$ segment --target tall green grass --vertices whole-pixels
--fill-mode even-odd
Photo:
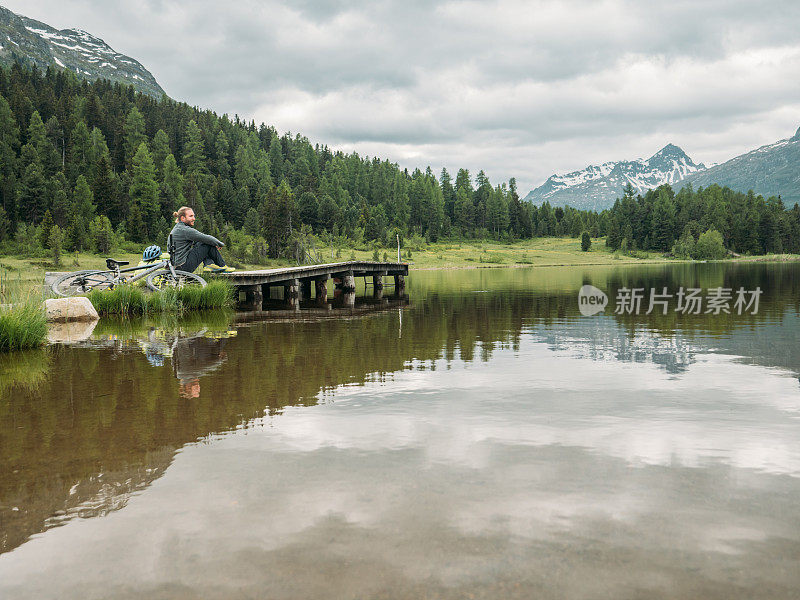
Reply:
[[[29,300],[4,308],[0,308],[0,351],[4,352],[27,349],[41,346],[47,338],[47,324],[44,309],[40,301]]]
[[[94,290],[87,295],[99,315],[145,315],[170,312],[181,313],[185,311],[231,307],[234,302],[234,288],[229,282],[222,280],[212,280],[206,287],[190,286],[179,288],[167,288],[160,291],[149,293],[136,286],[125,285],[117,287],[112,290]]]

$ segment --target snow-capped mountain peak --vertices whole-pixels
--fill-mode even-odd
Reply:
[[[691,174],[686,178],[685,183],[693,185],[695,189],[715,184],[729,187],[734,190],[743,192],[751,190],[766,197],[779,195],[787,206],[800,202],[800,180],[797,167],[800,162],[800,128],[792,137],[762,146],[735,157],[718,165],[711,165],[703,171]]]
[[[57,66],[91,80],[103,78],[133,86],[142,92],[159,98],[164,92],[150,72],[134,59],[117,52],[103,40],[82,29],[73,28],[58,30],[46,24],[14,13],[0,6],[0,64],[9,64],[16,60],[32,63],[43,69],[49,66]]]
[[[540,204],[545,201],[561,206],[568,205],[578,208],[598,210],[611,206],[622,193],[627,184],[631,184],[638,194],[666,183],[673,184],[683,179],[689,174],[705,169],[704,165],[695,163],[679,146],[669,143],[649,158],[629,161],[606,162],[601,165],[591,165],[584,169],[561,175],[555,173],[543,184],[530,192],[525,199]]]

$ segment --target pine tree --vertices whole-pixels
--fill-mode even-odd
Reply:
[[[164,164],[167,157],[171,152],[168,137],[166,133],[163,129],[159,129],[154,136],[152,144],[152,156],[158,179],[163,182],[163,174]]]
[[[315,196],[312,192],[307,191],[302,193],[298,201],[298,207],[299,217],[302,223],[308,224],[316,230],[318,226],[318,216],[319,204]]]
[[[39,159],[43,161],[45,156],[51,149],[54,151],[47,137],[47,131],[44,123],[38,111],[34,111],[30,118],[27,133],[27,143],[36,149]]]
[[[107,116],[99,99],[92,88],[86,107],[86,114],[87,126],[94,129],[101,126],[105,121]]]
[[[234,185],[237,190],[246,189],[250,197],[255,190],[257,185],[256,181],[254,159],[252,152],[248,146],[244,145],[240,145],[237,149],[235,154]],[[251,201],[248,198],[248,207]]]
[[[455,187],[457,191],[462,189],[466,191],[470,197],[473,192],[470,175],[468,169],[459,169],[456,179]]]
[[[54,223],[49,209],[45,214],[39,229],[39,241],[42,247],[46,249],[50,248],[49,244],[51,231],[54,225]]]
[[[51,230],[48,240],[48,247],[50,248],[54,266],[58,268],[61,264],[61,257],[63,238],[62,232],[58,225],[54,225]]]
[[[223,130],[220,130],[217,134],[215,141],[215,171],[218,176],[224,179],[228,178],[230,174],[230,167],[229,158],[230,144],[228,138]]]
[[[78,176],[82,174],[90,176],[89,169],[91,163],[93,167],[92,158],[93,151],[92,144],[91,135],[84,121],[79,121],[74,128],[70,137],[69,176],[72,181],[76,180]]]
[[[118,199],[118,187],[115,175],[112,170],[110,160],[107,154],[102,154],[97,161],[95,170],[96,174],[92,184],[92,191],[99,213],[107,216],[111,219],[113,223],[117,224],[123,220],[125,216],[120,209]]]
[[[142,143],[146,143],[147,139],[145,131],[145,124],[143,115],[134,105],[129,112],[126,118],[123,129],[124,135],[124,161],[127,166],[131,165],[135,155]]]
[[[621,244],[621,234],[617,218],[612,216],[609,223],[606,240],[606,246],[612,250],[615,251],[619,249]]]
[[[6,218],[15,215],[16,199],[15,194],[17,157],[16,150],[19,145],[19,129],[8,102],[0,94],[0,207],[4,208]]]
[[[445,222],[444,198],[441,189],[436,180],[432,175],[426,175],[426,191],[424,205],[424,228],[426,236],[429,241],[436,242],[439,238],[443,230]]]
[[[234,196],[223,209],[223,213],[228,221],[236,227],[240,227],[244,224],[248,210],[250,209],[250,193],[246,186],[237,190]]]
[[[34,144],[29,143],[22,147],[21,162],[24,166],[17,188],[17,194],[16,203],[18,211],[18,218],[29,223],[38,223],[44,215],[46,209],[44,205],[45,195],[45,181],[42,164]]]
[[[652,218],[652,230],[653,234],[650,242],[653,248],[663,252],[667,252],[671,249],[675,239],[675,206],[671,199],[666,194],[659,194],[659,197],[654,206]]]
[[[92,169],[96,168],[97,163],[101,156],[107,156],[110,162],[110,155],[108,146],[104,134],[98,127],[94,127],[91,132],[90,137],[91,148],[90,157],[90,164]]]
[[[581,251],[586,252],[591,248],[591,238],[588,232],[584,231],[581,235]]]
[[[133,159],[133,173],[129,193],[132,219],[129,219],[128,230],[136,241],[144,242],[149,240],[158,233],[160,218],[160,210],[158,185],[155,179],[155,168],[146,144],[142,141]]]
[[[187,174],[203,175],[207,173],[206,160],[202,133],[195,120],[190,120],[187,125],[186,129],[184,150],[183,155],[183,165]]]
[[[274,186],[268,154],[263,150],[259,150],[255,163],[255,177],[258,188],[267,189]]]
[[[456,194],[452,182],[451,177],[446,168],[443,168],[440,176],[440,189],[441,187],[444,203],[444,209],[447,216],[453,221],[455,213]]]
[[[63,229],[67,226],[71,207],[71,202],[67,193],[68,185],[63,172],[59,172],[47,182],[47,194],[49,209],[52,215],[54,223]]]
[[[318,219],[320,226],[330,233],[332,233],[336,222],[338,221],[339,209],[335,202],[330,195],[325,194],[319,204],[318,213]]]
[[[71,248],[81,250],[86,249],[91,247],[91,242],[88,238],[89,225],[95,219],[96,208],[93,201],[93,194],[89,185],[85,177],[81,174],[77,179],[74,191],[71,209],[68,219],[69,225],[67,237]]]
[[[284,175],[283,166],[283,156],[280,141],[276,135],[275,137],[273,137],[269,147],[269,162],[271,174],[273,181],[278,181],[282,179]]]
[[[473,225],[473,203],[465,187],[459,187],[457,191],[456,209],[456,223],[461,229],[462,235],[470,235]]]
[[[97,252],[101,254],[107,254],[111,251],[113,239],[113,229],[110,220],[105,216],[102,215],[95,218],[90,227],[91,235]]]
[[[163,183],[161,187],[161,210],[163,214],[170,214],[185,204],[183,191],[184,182],[174,156],[169,152],[163,162]]]
[[[94,201],[93,193],[86,178],[81,174],[77,179],[73,196],[73,209],[70,216],[73,218],[77,217],[83,220],[87,224],[94,219],[96,212],[96,208]]]
[[[9,239],[12,228],[12,224],[5,209],[0,205],[0,244],[8,239]]]

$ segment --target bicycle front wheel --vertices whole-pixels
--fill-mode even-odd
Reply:
[[[187,286],[194,286],[205,287],[207,284],[203,278],[193,273],[177,270],[176,269],[174,277],[169,270],[156,271],[148,275],[145,281],[148,288],[154,291],[162,290],[170,287],[179,288]]]
[[[107,271],[79,271],[66,274],[58,278],[51,286],[52,292],[59,296],[68,297],[82,295],[86,294],[95,289],[103,290],[112,289],[115,284],[114,274]]]

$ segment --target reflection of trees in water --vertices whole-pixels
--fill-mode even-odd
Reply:
[[[683,372],[694,360],[701,349],[681,336],[664,336],[659,333],[646,329],[638,329],[634,335],[608,317],[592,317],[597,322],[594,327],[584,321],[577,321],[567,326],[544,327],[537,330],[537,338],[546,343],[552,350],[565,353],[575,357],[588,358],[592,360],[652,363],[673,374]]]
[[[214,339],[196,335],[204,326],[202,320],[190,326],[175,324],[159,342],[171,349],[152,352],[164,360],[147,360],[153,324],[138,330],[127,324],[97,326],[92,347],[54,347],[24,356],[32,374],[10,366],[0,388],[0,553],[16,547],[31,535],[73,517],[100,514],[123,506],[131,493],[146,486],[166,469],[176,448],[212,434],[248,425],[254,418],[280,413],[285,406],[316,404],[322,392],[338,386],[390,379],[393,373],[440,360],[488,361],[497,349],[517,350],[525,333],[555,349],[594,359],[653,362],[676,374],[690,364],[696,354],[718,349],[761,364],[798,370],[800,281],[767,267],[739,275],[712,269],[704,275],[630,271],[594,282],[611,295],[617,287],[691,286],[695,275],[700,287],[760,285],[765,292],[758,316],[723,318],[711,315],[581,316],[577,309],[577,284],[538,292],[535,286],[488,286],[485,294],[437,287],[422,290],[411,309],[393,309],[364,318],[268,321],[238,328],[236,337]],[[197,393],[180,395],[181,373],[199,381]],[[227,317],[206,327],[212,333],[230,329]],[[186,370],[175,355],[176,341],[185,345]]]
[[[461,359],[472,360],[478,344],[481,359],[488,360],[494,347],[506,344],[516,349],[521,329],[531,332],[553,348],[590,358],[653,363],[674,374],[685,370],[697,354],[713,351],[736,355],[754,363],[800,371],[800,283],[797,264],[742,265],[717,263],[655,266],[650,268],[589,271],[553,287],[550,281],[530,281],[523,287],[516,281],[503,279],[509,272],[500,274],[501,286],[492,287],[490,278],[480,283],[488,288],[476,294],[462,289],[450,292],[446,286],[430,287],[414,284],[424,298],[414,300],[428,312],[440,314],[447,327],[445,338],[445,357],[452,359],[460,348]],[[707,288],[719,287],[754,289],[759,286],[764,292],[757,315],[713,314],[685,315],[674,312],[672,304],[666,316],[655,310],[651,315],[614,315],[614,301],[619,287],[667,289],[674,293],[680,286]],[[576,291],[587,282],[608,293],[610,304],[603,314],[590,317],[579,315]],[[492,341],[491,336],[504,333],[506,337]]]

